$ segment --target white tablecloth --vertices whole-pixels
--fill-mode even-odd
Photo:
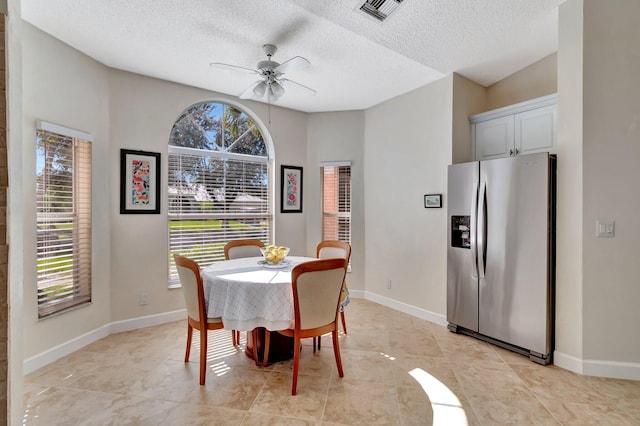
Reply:
[[[294,266],[305,261],[316,260],[313,258],[291,256],[286,259],[291,262],[287,267],[279,269],[271,269],[258,263],[264,259],[261,257],[243,258],[217,262],[203,269],[202,274],[204,284],[205,298],[207,302],[207,313],[209,317],[221,317],[226,329],[233,329],[243,331],[248,331],[258,327],[265,327],[271,330],[281,330],[293,327],[294,316],[293,307],[293,297],[291,285],[291,271]]]

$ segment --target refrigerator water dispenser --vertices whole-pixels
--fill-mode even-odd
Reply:
[[[451,216],[451,246],[454,247],[469,249],[471,248],[470,233],[470,216]]]

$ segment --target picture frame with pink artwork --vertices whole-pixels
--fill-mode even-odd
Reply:
[[[160,180],[161,154],[152,152],[124,149],[120,149],[120,214],[160,214]]]
[[[281,170],[281,213],[302,213],[303,193],[303,167],[281,165]]]

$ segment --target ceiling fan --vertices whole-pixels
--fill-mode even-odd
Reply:
[[[255,69],[234,65],[216,62],[209,64],[212,67],[246,72],[259,75],[261,78],[250,85],[243,93],[239,95],[239,99],[248,99],[255,96],[261,99],[266,93],[268,100],[272,99],[276,100],[282,96],[285,92],[285,87],[289,85],[294,86],[314,96],[317,92],[315,90],[294,81],[282,77],[285,72],[302,68],[311,64],[308,60],[300,56],[296,56],[282,63],[274,62],[272,58],[278,48],[272,44],[265,44],[262,47],[268,59],[259,61]]]

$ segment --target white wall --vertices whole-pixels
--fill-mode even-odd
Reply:
[[[100,196],[117,189],[105,177],[111,173],[111,163],[102,159],[109,158],[109,92],[107,70],[104,66],[70,48],[24,22],[22,35],[23,61],[23,129],[24,157],[22,162],[24,207],[23,218],[26,225],[22,257],[24,276],[24,299],[22,320],[24,324],[24,356],[27,358],[99,327],[110,321],[110,272],[111,268],[110,217],[112,207],[109,196]],[[92,146],[93,166],[93,248],[92,283],[93,303],[62,315],[38,321],[37,304],[36,272],[35,137],[35,122],[39,119],[92,134],[95,140]]]
[[[93,147],[93,251],[93,304],[39,321],[37,317],[36,292],[35,227],[26,227],[23,252],[24,288],[24,358],[29,358],[112,322],[184,308],[181,291],[167,289],[167,208],[162,204],[160,215],[119,215],[119,152],[121,148],[155,151],[162,154],[163,182],[166,183],[167,144],[171,127],[182,111],[194,103],[207,99],[234,99],[219,94],[107,68],[26,23],[23,34],[24,66],[24,112],[23,127],[25,144],[32,144],[34,149],[24,148],[23,172],[25,209],[23,217],[26,224],[35,223],[35,119],[41,119],[90,133],[96,138]],[[275,180],[278,189],[280,164],[306,166],[306,113],[271,106],[271,125],[267,121],[267,105],[247,102],[269,131],[275,146]],[[294,253],[306,253],[306,213],[280,215],[277,203],[275,223],[277,242],[291,247]],[[140,292],[149,292],[149,305],[138,306]],[[280,192],[277,188],[275,198],[278,203]],[[162,190],[162,201],[166,200],[166,191]]]
[[[364,290],[365,252],[365,240],[364,199],[365,195],[364,174],[364,111],[349,111],[345,112],[319,113],[310,114],[308,119],[307,138],[308,147],[307,168],[305,179],[307,218],[307,255],[315,256],[316,245],[322,238],[322,227],[320,181],[320,174],[319,163],[323,161],[351,161],[352,209],[352,256],[351,261],[352,267],[347,279],[349,290]]]
[[[166,195],[168,142],[172,126],[182,112],[198,101],[215,99],[237,101],[228,96],[117,70],[110,70],[111,118],[112,144],[108,156],[110,183],[112,190],[108,193],[111,200],[111,320],[116,321],[180,309],[184,307],[181,290],[167,288],[168,250]],[[280,164],[304,166],[306,162],[306,113],[271,106],[271,125],[264,119],[267,109],[265,105],[254,102],[245,102],[265,124],[273,140],[276,160],[275,175],[277,183],[275,233],[276,243],[291,247],[293,253],[306,253],[306,206],[309,195],[305,185],[303,214],[279,214],[280,178]],[[133,149],[160,152],[163,166],[162,179],[162,205],[160,215],[119,215],[119,149]],[[139,306],[139,295],[144,292],[149,294],[149,305]]]
[[[487,90],[487,109],[490,110],[510,105],[543,96],[553,94],[557,92],[557,54],[554,53],[544,58],[539,60],[519,71],[488,87]]]
[[[475,156],[472,144],[471,131],[469,116],[485,111],[487,110],[486,97],[487,89],[480,85],[459,75],[454,73],[453,76],[453,98],[452,133],[452,164],[473,161]]]
[[[640,163],[640,51],[637,44],[640,39],[640,3],[636,0],[619,0],[612,2],[584,0],[583,129],[583,151],[584,191],[583,232],[584,355],[587,360],[611,360],[637,363],[637,379],[640,379],[640,336],[638,332],[640,321],[640,268],[638,244],[640,240],[640,198],[638,194],[638,167]],[[616,221],[616,233],[613,239],[595,238],[596,219],[611,219]]]
[[[24,277],[23,252],[26,222],[22,216],[25,209],[24,184],[24,171],[22,167],[13,167],[12,165],[21,165],[27,151],[26,144],[22,144],[22,115],[23,111],[22,90],[22,25],[20,0],[2,0],[2,7],[7,16],[5,23],[5,39],[7,80],[6,81],[7,117],[7,147],[9,182],[9,188],[7,196],[7,235],[9,247],[8,290],[9,317],[2,321],[8,328],[8,363],[6,396],[8,401],[8,412],[7,419],[10,424],[22,424],[24,414],[23,403],[24,388],[23,383],[23,281]]]
[[[558,63],[558,166],[558,255],[556,363],[570,369],[590,375],[640,379],[640,341],[637,330],[640,314],[637,303],[640,298],[638,250],[637,243],[640,239],[638,216],[640,200],[637,196],[637,168],[640,161],[640,98],[640,59],[636,42],[640,37],[640,4],[634,0],[622,0],[604,3],[596,0],[569,0],[561,5]],[[615,238],[595,238],[597,219],[616,220]]]
[[[429,313],[443,317],[446,313],[446,195],[441,209],[424,209],[424,194],[438,193],[445,194],[447,185],[447,165],[451,163],[452,151],[452,75],[438,81],[368,109],[365,114],[365,214],[366,232],[365,287],[368,292],[419,308]],[[392,289],[387,289],[387,280],[392,280]]]
[[[556,352],[561,358],[556,357],[555,362],[559,361],[569,367],[572,360],[576,361],[582,358],[583,325],[582,320],[582,302],[583,298],[582,283],[582,205],[583,195],[582,172],[582,92],[583,88],[582,73],[583,62],[582,53],[582,2],[567,1],[559,9],[558,89],[557,149],[558,153],[557,172],[557,194],[556,289]],[[581,366],[573,365],[573,370],[581,372]]]

